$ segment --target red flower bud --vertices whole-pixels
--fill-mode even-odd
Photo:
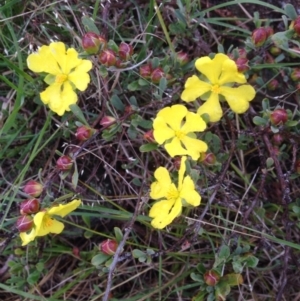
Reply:
[[[247,53],[245,49],[243,48],[238,48],[239,58],[247,58]]]
[[[299,37],[300,35],[300,16],[298,16],[294,22],[293,27],[294,30]]]
[[[24,216],[19,217],[16,222],[16,227],[19,231],[20,232],[25,232],[31,230],[33,226],[33,221],[32,217],[27,215],[22,215]]]
[[[157,67],[159,68],[156,68],[152,71],[151,76],[151,81],[154,83],[159,83],[161,78],[164,77],[166,77],[164,72],[162,68],[161,67]]]
[[[107,255],[114,255],[117,249],[118,245],[117,241],[109,239],[107,239],[99,245],[99,248],[101,252]]]
[[[93,32],[87,32],[82,38],[82,46],[85,51],[89,54],[96,54],[100,51],[104,50],[107,46],[107,42],[106,39],[99,35]]]
[[[43,186],[40,183],[33,180],[29,180],[24,187],[23,190],[25,193],[33,197],[39,197],[43,190]]]
[[[126,65],[123,61],[118,58],[116,60],[115,67],[118,68],[124,68]]]
[[[140,69],[139,74],[143,77],[147,79],[149,79],[151,76],[152,71],[152,67],[151,64],[147,64],[140,67]]]
[[[284,139],[283,135],[279,133],[277,133],[273,135],[272,140],[273,144],[279,146],[283,143]]]
[[[211,166],[215,164],[216,162],[216,158],[214,154],[212,153],[201,153],[200,158],[200,162],[201,162],[206,165],[209,166]]]
[[[249,60],[246,58],[239,58],[235,60],[235,62],[237,66],[238,72],[242,72],[241,73],[245,72],[249,70],[249,66],[248,64]]]
[[[120,46],[119,44],[119,57],[124,60],[129,60],[133,53],[133,49],[132,45],[128,44],[124,42],[121,42]]]
[[[73,165],[73,163],[72,159],[68,156],[64,156],[66,155],[62,156],[57,160],[56,165],[57,168],[62,171],[66,171],[71,169]]]
[[[113,66],[116,64],[116,56],[113,50],[107,49],[106,49],[102,51],[99,56],[98,59],[100,63],[108,67]]]
[[[262,46],[265,42],[268,36],[267,37],[267,32],[265,28],[264,27],[260,27],[260,28],[255,29],[252,34],[252,40],[254,45],[258,47]]]
[[[27,199],[29,200],[22,201],[20,204],[20,211],[21,215],[32,214],[37,213],[39,211],[40,205],[39,200],[35,199]]]
[[[188,54],[182,51],[178,51],[180,52],[176,53],[176,56],[177,60],[181,66],[182,66],[188,63],[189,62],[189,58]]]
[[[270,119],[272,124],[277,125],[286,123],[288,119],[288,115],[286,110],[282,109],[277,109],[270,114]]]
[[[274,91],[275,90],[279,87],[279,83],[278,80],[275,79],[271,80],[269,83],[268,81],[267,87],[270,91]]]
[[[291,74],[290,76],[293,81],[299,81],[300,79],[300,68],[295,68]]]
[[[143,139],[151,143],[154,142],[155,142],[155,140],[153,134],[153,130],[151,130],[147,131],[145,134],[144,132]]]
[[[203,277],[204,277],[204,279],[205,283],[209,286],[214,286],[219,282],[220,278],[220,277],[219,273],[213,270],[208,270],[210,271],[206,271]]]
[[[107,127],[108,126],[116,122],[116,119],[114,117],[108,116],[104,116],[100,121],[100,125]]]
[[[173,161],[173,165],[176,170],[179,170],[180,169],[181,161],[181,157],[175,157]]]
[[[89,139],[92,135],[93,134],[93,130],[92,129],[88,127],[83,125],[83,126],[78,127],[75,134],[76,138],[80,141],[85,141]]]
[[[274,31],[272,27],[268,26],[269,27],[265,27],[265,31],[266,31],[267,38],[274,34]]]

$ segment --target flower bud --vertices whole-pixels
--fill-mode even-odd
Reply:
[[[157,84],[158,83],[159,83],[161,78],[166,76],[165,75],[165,74],[162,68],[161,67],[157,67],[159,68],[156,68],[152,71],[151,76],[151,80],[152,82]]]
[[[57,160],[56,165],[57,168],[62,171],[66,171],[71,169],[73,165],[73,163],[72,159],[68,156],[64,155],[65,156],[62,156]]]
[[[272,139],[272,143],[275,145],[279,146],[283,143],[284,139],[283,135],[281,133],[277,133],[273,135]]]
[[[34,197],[39,197],[43,190],[43,187],[40,183],[33,180],[29,180],[25,185],[23,189],[23,190],[26,194],[31,196]]]
[[[173,160],[173,165],[176,170],[179,170],[181,165],[181,157],[175,157]]]
[[[20,204],[20,211],[21,215],[32,214],[37,213],[39,211],[40,205],[39,200],[35,199],[27,199],[29,200],[22,201]]]
[[[207,166],[213,166],[216,162],[216,158],[214,154],[212,153],[201,153],[199,158],[200,162],[201,162]]]
[[[176,58],[180,65],[181,66],[182,66],[188,63],[189,61],[189,57],[187,53],[182,51],[178,51],[180,52],[176,53]]]
[[[24,216],[19,217],[16,222],[16,227],[19,231],[20,232],[25,232],[31,230],[33,226],[33,221],[32,217],[27,215],[22,215]]]
[[[155,140],[153,134],[153,130],[148,130],[150,131],[145,132],[143,136],[143,139],[151,143],[155,142]]]
[[[268,81],[267,87],[270,91],[274,91],[275,90],[279,87],[279,83],[278,80],[274,79],[272,79],[269,83]]]
[[[107,46],[107,41],[101,36],[93,32],[87,32],[82,38],[82,46],[85,51],[89,54],[96,54],[100,51],[104,50]]]
[[[93,134],[93,130],[92,129],[88,127],[83,125],[83,126],[78,127],[75,134],[76,138],[80,141],[85,141],[89,139],[92,135]]]
[[[118,245],[117,241],[109,239],[107,239],[99,245],[99,248],[101,252],[107,255],[114,255],[118,247]]]
[[[121,42],[120,46],[119,44],[119,57],[124,60],[126,60],[126,61],[130,59],[133,53],[133,49],[132,45],[128,44],[124,42]]]
[[[286,110],[284,109],[277,109],[271,113],[270,116],[270,120],[272,124],[277,125],[286,123],[288,119],[288,115]]]
[[[248,63],[250,61],[246,58],[237,58],[235,61],[235,62],[237,66],[238,72],[242,72],[241,73],[245,72],[249,70],[249,66]]]
[[[124,68],[126,65],[123,61],[118,58],[116,60],[115,67],[118,68]]]
[[[295,19],[297,20],[294,20],[293,28],[297,35],[300,36],[300,16],[299,16]]]
[[[114,66],[116,63],[116,56],[113,50],[107,49],[105,49],[100,53],[98,58],[99,62],[107,67]]]
[[[281,53],[281,49],[280,48],[276,46],[274,46],[270,47],[270,50],[269,50],[272,55],[277,56]]]
[[[269,27],[265,27],[265,31],[266,31],[267,38],[274,34],[274,31],[272,27],[268,26]]]
[[[265,28],[264,27],[260,27],[260,28],[255,29],[252,34],[252,40],[254,45],[258,47],[262,46],[265,42],[267,38],[267,32]]]
[[[292,72],[290,76],[293,81],[299,81],[300,79],[300,68],[295,68]]]
[[[204,276],[204,279],[205,283],[209,286],[214,286],[219,282],[220,278],[220,277],[219,273],[213,270],[210,270],[205,272],[203,278]]]
[[[114,117],[110,116],[104,116],[100,121],[100,125],[107,127],[112,124],[116,122],[116,119]]]
[[[139,74],[143,77],[147,79],[149,79],[151,76],[152,71],[152,67],[151,64],[147,64],[140,67],[140,69]]]

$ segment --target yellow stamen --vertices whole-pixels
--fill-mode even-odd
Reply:
[[[47,215],[45,215],[43,219],[43,227],[47,228],[51,228],[53,224],[53,220]]]
[[[68,76],[64,74],[59,74],[57,75],[56,76],[55,81],[56,83],[60,83],[61,84],[67,80]]]
[[[179,195],[179,193],[177,189],[173,187],[171,187],[168,191],[166,195],[167,199],[177,199]]]
[[[212,86],[211,89],[212,92],[218,94],[220,94],[221,90],[219,85],[217,84],[216,84]]]
[[[183,131],[177,130],[179,131],[175,131],[175,136],[180,140],[182,140],[186,135]]]

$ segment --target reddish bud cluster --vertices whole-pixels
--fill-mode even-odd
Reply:
[[[300,79],[300,68],[295,68],[292,72],[290,76],[293,81],[299,81]]]
[[[214,286],[219,282],[220,278],[220,277],[219,273],[213,270],[210,270],[205,272],[203,278],[204,276],[204,279],[205,283],[209,286]]]
[[[269,37],[274,33],[272,28],[270,27],[262,27],[255,29],[252,34],[252,41],[255,46],[259,47],[263,45],[268,38]]]
[[[32,197],[39,197],[43,190],[43,186],[40,183],[33,180],[29,180],[24,187],[23,190],[26,194],[31,196]]]
[[[18,218],[16,223],[16,227],[19,231],[20,232],[25,232],[31,230],[33,226],[33,221],[32,217],[27,215],[23,215]]]
[[[274,79],[272,79],[269,83],[268,81],[267,87],[270,91],[274,91],[275,90],[279,87],[279,83],[278,80]]]
[[[100,125],[107,127],[111,125],[116,122],[116,119],[114,117],[110,116],[104,116],[100,121]]]
[[[69,156],[63,155],[65,156],[62,156],[57,160],[56,165],[57,168],[62,171],[66,171],[71,169],[73,165],[73,161]]]
[[[33,214],[38,212],[40,207],[40,205],[39,200],[35,199],[29,199],[22,202],[21,201],[20,207],[20,211],[21,215]]]
[[[299,37],[300,35],[300,16],[298,16],[295,20],[293,26],[293,28],[295,32]]]
[[[118,247],[118,245],[117,241],[109,239],[107,239],[99,245],[99,248],[101,252],[107,255],[114,255]]]
[[[277,109],[271,113],[270,116],[270,120],[272,124],[277,125],[284,124],[286,123],[288,119],[288,115],[286,110],[284,109]]]
[[[180,52],[176,53],[176,58],[180,65],[182,66],[188,63],[189,62],[189,58],[188,54],[182,51],[178,51]]]
[[[83,125],[83,126],[78,127],[75,134],[76,138],[80,141],[85,141],[89,139],[92,135],[93,134],[93,130],[89,127]]]
[[[158,67],[153,69],[151,64],[149,63],[147,64],[142,66],[141,65],[139,74],[146,79],[148,79],[152,82],[156,84],[159,83],[161,78],[166,77],[168,76],[166,75],[161,67]]]
[[[93,32],[87,32],[82,38],[82,46],[85,51],[89,54],[96,54],[105,49],[106,49],[107,45],[107,42],[105,38]]]

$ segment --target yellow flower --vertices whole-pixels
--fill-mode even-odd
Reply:
[[[206,124],[200,116],[200,115],[188,111],[186,107],[182,105],[174,105],[171,107],[167,107],[159,111],[156,118],[154,119],[153,126],[154,130],[153,135],[157,143],[161,144],[165,143],[165,148],[171,157],[178,155],[190,155],[194,161],[200,157],[200,153],[205,152],[208,148],[206,143],[200,140],[196,139],[194,132],[201,132],[206,128]]]
[[[20,233],[20,237],[22,241],[22,246],[26,245],[37,237],[40,236],[44,236],[50,233],[58,234],[62,232],[64,228],[64,224],[63,223],[52,218],[53,215],[57,215],[63,217],[73,211],[81,204],[81,200],[74,200],[66,205],[60,204],[57,206],[52,207],[39,212],[33,218],[34,222],[34,226],[30,233],[22,232]]]
[[[255,91],[253,87],[247,84],[236,87],[231,87],[236,83],[243,84],[247,82],[245,76],[241,73],[238,72],[237,67],[234,61],[230,59],[227,55],[219,53],[215,55],[214,59],[210,59],[209,57],[203,57],[196,60],[195,65],[198,71],[204,75],[203,80],[194,75],[187,79],[183,93],[181,95],[182,100],[188,102],[193,101],[197,98],[203,96],[205,99],[205,93],[210,93],[205,103],[198,109],[197,113],[201,115],[205,113],[209,115],[211,122],[215,122],[220,120],[223,114],[219,101],[219,95],[222,95],[226,100],[233,112],[240,114],[245,112],[249,107],[249,103],[255,96]]]
[[[182,206],[192,205],[193,206],[200,206],[201,197],[195,189],[194,183],[190,176],[184,177],[186,169],[186,156],[182,157],[178,177],[178,188],[171,180],[170,175],[167,169],[163,167],[159,167],[155,172],[154,175],[157,181],[151,184],[150,198],[155,199],[163,199],[154,204],[148,215],[154,219],[150,222],[154,228],[162,229],[171,223],[175,218],[181,214]]]
[[[67,111],[70,111],[69,105],[77,103],[77,94],[73,91],[77,90],[84,91],[90,81],[90,77],[87,72],[92,68],[92,63],[88,60],[79,59],[77,51],[73,48],[69,48],[67,52],[64,43],[60,42],[54,42],[47,46],[42,46],[37,53],[34,53],[28,56],[27,61],[28,68],[33,71],[38,73],[43,72],[48,73],[44,80],[49,86],[47,89],[39,94],[43,103],[49,105],[49,108],[56,113],[61,116]]]

